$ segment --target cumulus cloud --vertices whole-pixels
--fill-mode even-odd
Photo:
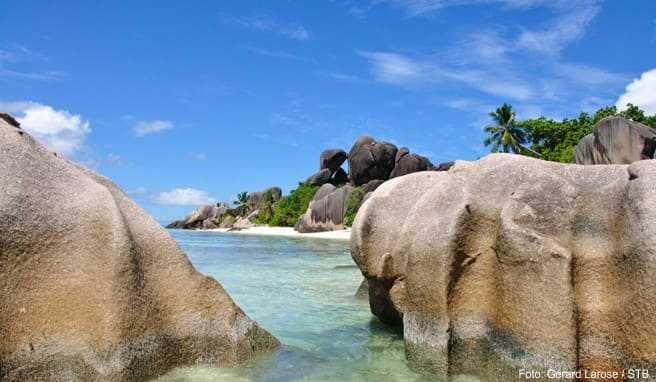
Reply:
[[[197,206],[216,203],[216,199],[210,197],[207,191],[199,190],[191,188],[177,188],[170,191],[159,193],[153,197],[153,202],[160,205],[179,206]]]
[[[173,122],[166,120],[156,120],[152,121],[138,121],[135,125],[133,130],[136,135],[140,137],[150,134],[157,133],[161,132],[165,130],[172,129],[174,126]]]
[[[656,114],[656,68],[643,72],[639,79],[634,79],[626,88],[625,93],[621,95],[617,101],[616,105],[618,109],[624,110],[627,104],[631,103],[642,108],[648,115]]]
[[[64,110],[57,110],[50,106],[28,101],[26,102],[0,102],[0,111],[5,111],[14,114],[21,127],[50,149],[67,156],[72,155],[83,147],[86,137],[90,132],[89,122],[84,120],[80,115],[74,114]]]

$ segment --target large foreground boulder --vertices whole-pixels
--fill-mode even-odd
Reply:
[[[295,226],[296,230],[301,233],[318,232],[337,230],[344,229],[344,214],[346,210],[346,203],[350,194],[354,188],[348,185],[338,188],[330,184],[325,184],[316,193],[313,199],[309,204],[308,208],[305,213],[301,216]]]
[[[594,128],[592,134],[585,135],[575,148],[575,163],[589,165],[598,164],[629,164],[641,160],[653,158],[656,147],[656,132],[648,126],[620,117],[607,117],[599,122]]]
[[[109,180],[49,152],[26,133],[5,122],[0,120],[0,332],[0,381],[65,381],[82,380],[133,381],[159,375],[177,366],[192,365],[228,365],[246,361],[277,346],[277,340],[247,317],[216,280],[198,273],[168,233]]]
[[[623,371],[630,368],[656,368],[656,182],[656,161],[640,161],[631,165],[591,166],[557,164],[517,155],[494,154],[475,162],[458,162],[447,172],[421,172],[390,180],[379,187],[362,206],[354,222],[351,244],[352,256],[368,280],[370,309],[385,322],[403,325],[406,352],[414,367],[443,377],[466,374],[488,381],[522,381],[520,370],[542,372],[542,380],[548,380],[546,370]]]
[[[378,142],[373,138],[369,136],[363,135],[356,140],[349,153],[348,159],[349,175],[351,182],[356,186],[362,185],[374,179],[387,180],[394,167],[397,150],[396,146],[390,143],[384,142]]]

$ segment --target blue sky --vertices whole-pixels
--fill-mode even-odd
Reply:
[[[286,192],[318,169],[318,155],[323,149],[337,147],[348,150],[357,136],[364,133],[405,146],[430,158],[434,163],[456,159],[475,159],[489,152],[481,143],[487,113],[505,101],[512,104],[521,118],[543,116],[562,118],[629,100],[656,114],[656,1],[604,1],[516,0],[228,1],[164,2],[4,1],[0,18],[0,108],[18,116],[27,130],[53,149],[115,180],[162,223],[185,214],[196,204],[216,200],[231,200],[236,193],[278,185]]]

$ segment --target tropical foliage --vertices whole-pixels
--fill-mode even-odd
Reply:
[[[282,197],[275,205],[272,217],[268,224],[272,226],[294,226],[300,217],[307,209],[310,202],[319,188],[318,186],[313,186],[301,183],[296,189],[291,191],[289,195]]]
[[[492,152],[503,151],[538,157],[551,161],[570,163],[574,161],[574,149],[582,137],[592,132],[593,127],[602,119],[611,116],[620,116],[656,128],[656,115],[648,116],[637,106],[629,104],[626,110],[619,112],[616,107],[605,107],[598,110],[593,114],[580,113],[578,118],[558,120],[543,117],[519,121],[515,119],[511,106],[505,104],[490,114],[496,124],[484,128],[488,135],[484,141],[485,145],[492,145]],[[530,148],[522,145],[530,145]]]
[[[521,154],[533,151],[524,146],[528,140],[528,136],[525,129],[524,129],[516,123],[516,115],[511,105],[505,103],[501,106],[489,114],[493,120],[494,124],[486,126],[484,131],[489,134],[484,141],[485,146],[492,146],[491,150],[493,153],[500,152]],[[539,153],[532,153],[539,156]]]
[[[248,192],[240,192],[239,194],[238,192],[236,199],[233,203],[240,206],[242,205],[246,205],[249,199]]]
[[[344,215],[344,224],[347,226],[351,226],[360,207],[364,196],[364,190],[360,187],[355,187],[347,199],[346,204],[346,211]]]

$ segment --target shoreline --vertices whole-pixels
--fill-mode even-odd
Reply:
[[[337,240],[349,241],[351,236],[351,228],[341,230],[309,233],[300,233],[295,231],[293,227],[279,227],[257,226],[256,227],[246,228],[239,230],[231,230],[226,228],[208,229],[201,230],[199,231],[247,235],[273,236],[296,237],[305,238],[313,238]]]

